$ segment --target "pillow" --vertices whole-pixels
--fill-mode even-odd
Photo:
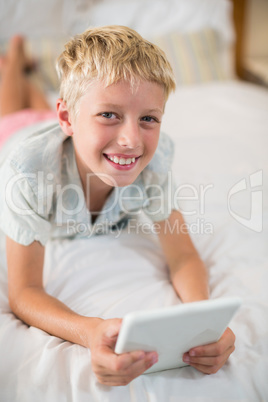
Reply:
[[[90,26],[95,26],[111,24],[127,25],[136,30],[143,36],[152,41],[156,37],[176,30],[185,34],[203,29],[216,29],[224,45],[221,58],[228,71],[234,72],[233,55],[234,32],[232,18],[232,2],[228,0],[119,0],[80,0],[74,1],[48,0],[41,2],[30,0],[19,1],[14,0],[0,2],[0,38],[6,40],[19,31],[24,36],[37,42],[36,38],[51,38],[50,43],[56,46],[57,38],[64,35],[70,36],[83,31]],[[56,75],[51,66],[50,58],[46,68],[46,82],[55,86],[55,79]],[[41,42],[41,49],[44,49],[46,40]],[[1,10],[1,3],[5,4]]]
[[[166,54],[173,68],[177,84],[180,85],[191,84],[225,79],[230,78],[230,74],[228,74],[222,59],[222,56],[226,46],[218,31],[208,28],[195,32],[183,33],[176,31],[169,32],[151,39],[150,40],[158,45]],[[70,39],[70,35],[54,37],[55,38],[47,37],[35,39],[31,38],[26,40],[26,50],[30,57],[36,60],[38,68],[30,77],[34,84],[47,94],[51,91],[58,92],[59,86],[59,82],[55,66],[56,59],[63,50],[65,43]],[[7,46],[7,41],[0,43],[0,54],[5,53]]]
[[[183,34],[179,32],[175,31],[166,34],[155,38],[153,40],[165,53],[172,66],[175,76],[177,84],[181,85],[199,83],[211,81],[227,79],[227,75],[221,60],[221,54],[223,46],[217,31],[212,29],[202,29],[202,30],[190,33]]]

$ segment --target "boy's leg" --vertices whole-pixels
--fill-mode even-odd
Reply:
[[[3,116],[27,108],[42,110],[51,109],[44,95],[36,89],[33,86],[27,79],[24,72],[27,63],[27,59],[25,55],[24,48],[23,38],[19,36],[16,36],[11,39],[6,57],[0,59],[1,82],[0,89],[0,115]]]
[[[29,107],[36,110],[51,110],[51,108],[45,96],[37,87],[33,85],[30,81],[26,80],[27,81],[28,91],[28,99]]]

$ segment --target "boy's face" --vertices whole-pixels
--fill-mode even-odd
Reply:
[[[146,81],[140,81],[138,86],[133,91],[127,81],[121,81],[106,87],[100,82],[95,82],[79,102],[79,114],[69,125],[68,129],[61,123],[62,128],[67,134],[72,135],[76,154],[76,160],[81,179],[85,183],[87,173],[97,175],[101,181],[111,186],[125,186],[131,184],[148,164],[154,155],[158,143],[162,116],[164,111],[165,99],[163,87],[158,84]],[[61,122],[60,112],[58,108],[58,114]]]

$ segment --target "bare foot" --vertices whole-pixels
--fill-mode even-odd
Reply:
[[[5,61],[5,57],[4,56],[0,56],[0,74],[1,72],[4,67]]]
[[[26,54],[25,49],[24,43],[24,39],[23,37],[19,35],[14,35],[10,40],[8,50],[6,56],[2,62],[2,66],[7,63],[12,65],[12,64],[17,66],[21,71],[27,72],[33,69],[34,67],[34,63],[29,58]],[[0,70],[1,68],[1,60],[0,62]]]

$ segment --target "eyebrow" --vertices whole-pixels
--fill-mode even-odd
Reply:
[[[155,109],[151,109],[147,111],[146,109],[147,114],[148,113],[160,112],[162,115],[163,112],[164,111],[159,108],[153,108]]]
[[[121,108],[122,106],[118,104],[108,103],[102,103],[97,106],[101,107],[110,108],[112,109],[115,108]],[[147,109],[143,112],[146,113],[150,113],[148,114],[156,112],[163,114],[164,112],[164,110],[162,110],[159,108],[154,108],[152,109]]]

